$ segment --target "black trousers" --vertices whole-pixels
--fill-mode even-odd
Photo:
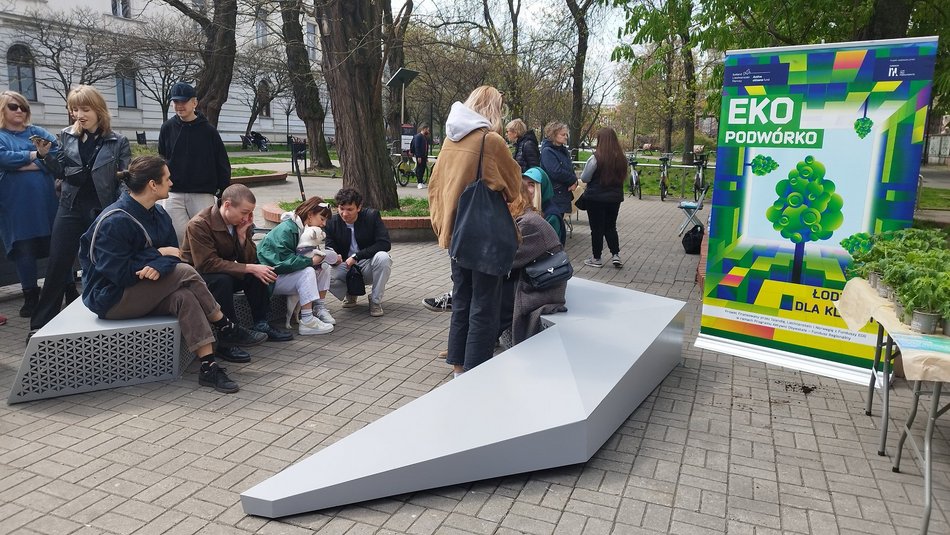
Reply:
[[[416,162],[415,173],[417,179],[417,183],[422,184],[424,179],[424,175],[426,170],[427,164],[427,158],[421,158],[421,163],[420,163],[420,158],[415,158]]]
[[[68,285],[74,285],[75,272],[74,265],[77,258],[81,236],[89,228],[101,211],[100,203],[93,190],[91,195],[84,192],[75,197],[62,197],[54,220],[50,242],[50,252],[44,284],[37,307],[30,319],[30,330],[42,328],[61,311]]]
[[[617,221],[620,203],[608,203],[593,201],[589,201],[587,210],[591,232],[592,257],[600,259],[602,252],[604,239],[606,238],[609,251],[613,254],[619,254],[620,250],[617,228]]]
[[[502,289],[504,276],[494,276],[463,268],[453,260],[451,264],[453,285],[452,312],[448,341],[448,352],[446,362],[451,365],[462,365],[465,372],[488,360],[493,356],[500,320]]]
[[[269,308],[269,287],[251,274],[246,274],[240,278],[223,273],[202,273],[202,277],[205,281],[210,292],[220,306],[225,316],[232,321],[237,321],[234,305],[234,293],[243,290],[250,307],[254,324],[267,320],[267,315]]]

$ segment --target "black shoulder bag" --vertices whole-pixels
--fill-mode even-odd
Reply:
[[[494,191],[487,186],[482,179],[482,163],[487,133],[483,136],[476,177],[460,195],[449,250],[450,257],[461,267],[482,273],[498,276],[507,274],[510,270],[518,247],[517,238],[517,229],[501,192]]]
[[[547,252],[543,253],[537,258],[523,268],[525,279],[534,289],[545,289],[570,279],[573,274],[573,269],[568,256],[565,251],[561,250],[556,252]]]

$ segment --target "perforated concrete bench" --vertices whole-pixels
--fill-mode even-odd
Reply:
[[[29,340],[17,375],[8,398],[8,404],[179,378],[194,357],[181,343],[180,330],[177,319],[170,316],[152,316],[128,320],[102,320],[84,306],[80,299],[76,299]],[[250,326],[252,319],[246,299],[242,293],[235,295],[236,322],[244,326]],[[271,318],[284,318],[287,301],[281,296],[271,300]]]

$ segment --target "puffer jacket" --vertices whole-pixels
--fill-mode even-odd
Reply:
[[[127,169],[131,161],[131,150],[129,142],[125,136],[113,131],[102,135],[103,144],[91,167],[92,179],[101,207],[106,207],[116,201],[124,188],[116,176],[117,171]],[[73,133],[73,126],[61,130],[61,148],[55,158],[47,158],[44,163],[55,178],[60,179],[83,167],[79,151],[79,136]],[[80,188],[63,180],[60,203],[71,208]]]
[[[540,158],[538,142],[534,130],[528,130],[523,136],[519,137],[515,143],[515,151],[514,158],[520,166],[523,172],[530,168],[540,166]]]
[[[556,145],[545,139],[541,146],[541,166],[548,175],[554,188],[554,195],[551,201],[551,207],[560,213],[564,214],[572,212],[573,195],[569,188],[577,182],[577,178],[574,172],[570,153],[567,147],[562,145]]]

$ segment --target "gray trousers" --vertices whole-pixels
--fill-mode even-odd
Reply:
[[[189,221],[202,210],[215,203],[214,195],[209,193],[181,193],[169,192],[169,197],[162,202],[163,207],[171,218],[179,243],[179,248],[183,242],[186,228]]]
[[[371,286],[370,301],[377,303],[381,303],[384,295],[385,287],[391,274],[392,258],[387,252],[382,251],[375,254],[373,258],[358,261],[366,284]],[[346,286],[346,275],[349,269],[344,262],[334,268],[329,290],[332,295],[341,300],[347,295]]]
[[[125,289],[121,299],[105,315],[106,319],[130,319],[158,315],[172,315],[178,319],[183,339],[189,351],[194,352],[201,346],[213,343],[215,339],[208,318],[220,309],[201,276],[189,264],[181,263],[176,266],[174,271],[154,281],[145,279]]]

